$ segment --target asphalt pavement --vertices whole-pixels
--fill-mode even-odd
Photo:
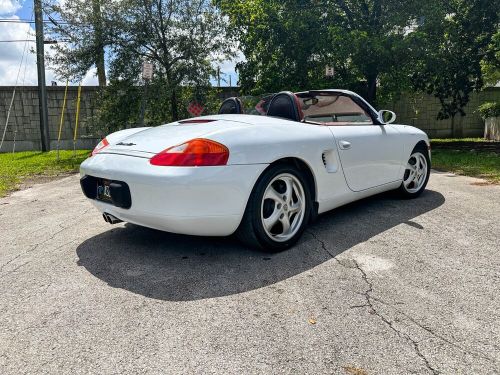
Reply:
[[[500,186],[484,184],[481,180],[444,173],[433,173],[427,191],[417,200],[401,200],[387,193],[328,212],[309,228],[297,246],[281,254],[268,254],[243,248],[234,238],[205,238],[174,235],[127,224],[108,225],[80,192],[77,175],[41,184],[0,199],[0,374],[337,374],[500,374]]]

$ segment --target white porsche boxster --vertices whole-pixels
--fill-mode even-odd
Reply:
[[[319,90],[296,93],[282,92],[261,101],[251,108],[244,108],[244,101],[232,97],[223,102],[219,115],[199,117],[155,127],[126,129],[110,134],[97,145],[92,154],[81,166],[81,184],[84,194],[103,214],[105,220],[112,224],[123,221],[174,233],[208,236],[226,236],[235,233],[248,245],[269,251],[278,251],[288,248],[298,240],[306,227],[317,215],[350,202],[389,190],[398,190],[402,197],[418,197],[426,187],[430,171],[430,143],[425,133],[415,127],[393,124],[396,115],[389,111],[377,111],[357,94],[344,90]]]

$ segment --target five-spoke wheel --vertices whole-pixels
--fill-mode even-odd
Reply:
[[[300,228],[304,218],[306,202],[304,190],[300,181],[292,174],[284,173],[275,177],[268,185],[264,194],[261,206],[261,217],[263,226],[267,234],[276,241],[281,242],[287,241],[295,235]]]
[[[295,166],[284,164],[277,164],[268,168],[258,180],[252,192],[243,218],[237,233],[238,237],[244,242],[252,247],[256,247],[268,251],[281,251],[291,246],[298,240],[309,221],[313,205],[310,190],[310,182],[302,171]]]
[[[418,196],[425,188],[426,184],[427,184],[430,172],[430,160],[428,151],[426,147],[417,145],[410,156],[405,169],[402,184],[399,191],[405,196],[410,198]]]

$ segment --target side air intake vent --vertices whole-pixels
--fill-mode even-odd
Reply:
[[[335,150],[328,150],[322,153],[322,161],[324,165],[327,172],[329,173],[333,173],[337,172],[338,168],[338,163]]]

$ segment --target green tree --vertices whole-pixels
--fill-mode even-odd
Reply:
[[[403,1],[395,0],[327,0],[326,4],[331,55],[337,55],[337,60],[349,61],[348,68],[364,85],[363,93],[366,99],[374,105],[377,101],[377,87],[382,87],[386,89],[385,95],[401,92],[408,85],[408,67],[411,61],[411,35],[418,27],[418,20],[421,16],[427,2],[410,0]]]
[[[123,128],[136,126],[139,122],[140,108],[144,92],[134,79],[111,79],[109,85],[99,93],[96,99],[97,110],[94,114],[91,122],[95,132],[104,135]],[[155,76],[149,85],[147,96],[147,103],[144,120],[146,127],[171,122],[173,118],[169,91],[165,90],[166,84],[160,76]],[[210,86],[181,86],[177,91],[178,114],[180,118],[186,118],[190,116],[187,110],[189,102],[196,100],[204,105],[204,114],[211,114],[216,113],[220,105],[218,89]]]
[[[122,0],[115,2],[97,3],[102,0],[93,0],[87,5],[84,0],[66,0],[63,6],[53,5],[51,9],[63,22],[53,24],[52,32],[63,38],[69,39],[69,43],[58,45],[52,62],[60,76],[81,78],[92,65],[101,66],[106,52],[107,77],[111,85],[101,93],[98,119],[107,126],[116,127],[118,121],[124,125],[137,123],[142,91],[137,88],[144,83],[141,78],[142,63],[147,60],[154,65],[154,75],[149,88],[149,109],[155,108],[156,112],[149,110],[145,120],[154,123],[176,120],[184,114],[179,107],[189,92],[193,99],[209,95],[210,78],[214,73],[213,63],[233,55],[234,48],[232,40],[226,35],[226,21],[210,0]]]
[[[438,115],[438,119],[444,119],[451,118],[453,136],[458,137],[463,136],[462,119],[465,115],[464,108],[467,104],[471,93],[482,88],[484,82],[481,70],[481,62],[488,54],[488,48],[494,34],[498,27],[498,0],[452,0],[438,3],[436,12],[440,17],[430,18],[420,31],[419,39],[421,43],[421,54],[415,62],[415,71],[413,75],[413,80],[415,87],[435,96],[441,102],[441,109]],[[456,121],[456,115],[460,115],[460,122]]]
[[[496,85],[500,80],[500,31],[498,28],[490,43],[488,47],[486,55],[481,62],[481,66],[483,77],[485,84]]]
[[[303,89],[313,87],[326,87],[334,85],[352,88],[362,92],[370,102],[376,102],[378,84],[387,82],[390,89],[401,90],[402,83],[409,83],[407,68],[410,61],[410,46],[407,42],[416,24],[422,3],[415,0],[406,1],[386,0],[301,0],[274,1],[270,0],[218,0],[217,4],[229,16],[233,30],[238,35],[241,49],[247,60],[238,65],[242,87],[247,90],[251,88],[259,92],[285,89]],[[325,65],[333,65],[337,73],[332,81],[324,77]]]
[[[283,1],[271,0],[218,0],[217,3],[230,20],[230,32],[239,40],[239,48],[245,57],[244,61],[237,64],[241,88],[243,92],[251,94],[258,94],[283,90],[299,90],[307,85],[314,78],[310,75],[320,63],[321,56],[316,55],[321,41],[318,36],[323,28],[316,27],[313,31],[312,24],[320,22],[321,13],[317,7],[311,7],[312,0],[287,0]]]
[[[226,35],[226,23],[220,13],[209,0],[123,0],[121,13],[116,21],[120,33],[116,34],[112,54],[110,75],[114,80],[122,77],[138,77],[143,59],[154,63],[156,78],[162,82],[164,91],[169,93],[171,115],[173,120],[180,118],[178,105],[179,91],[182,86],[206,87],[214,73],[213,62],[232,55],[232,41]]]
[[[48,33],[52,39],[59,40],[58,44],[52,46],[53,53],[49,55],[49,61],[59,77],[72,80],[81,80],[91,67],[96,67],[99,86],[106,87],[105,48],[111,44],[114,26],[113,18],[117,9],[117,4],[112,2],[103,7],[101,5],[101,0],[67,0],[65,1],[48,3],[45,8],[52,22],[49,26]]]

